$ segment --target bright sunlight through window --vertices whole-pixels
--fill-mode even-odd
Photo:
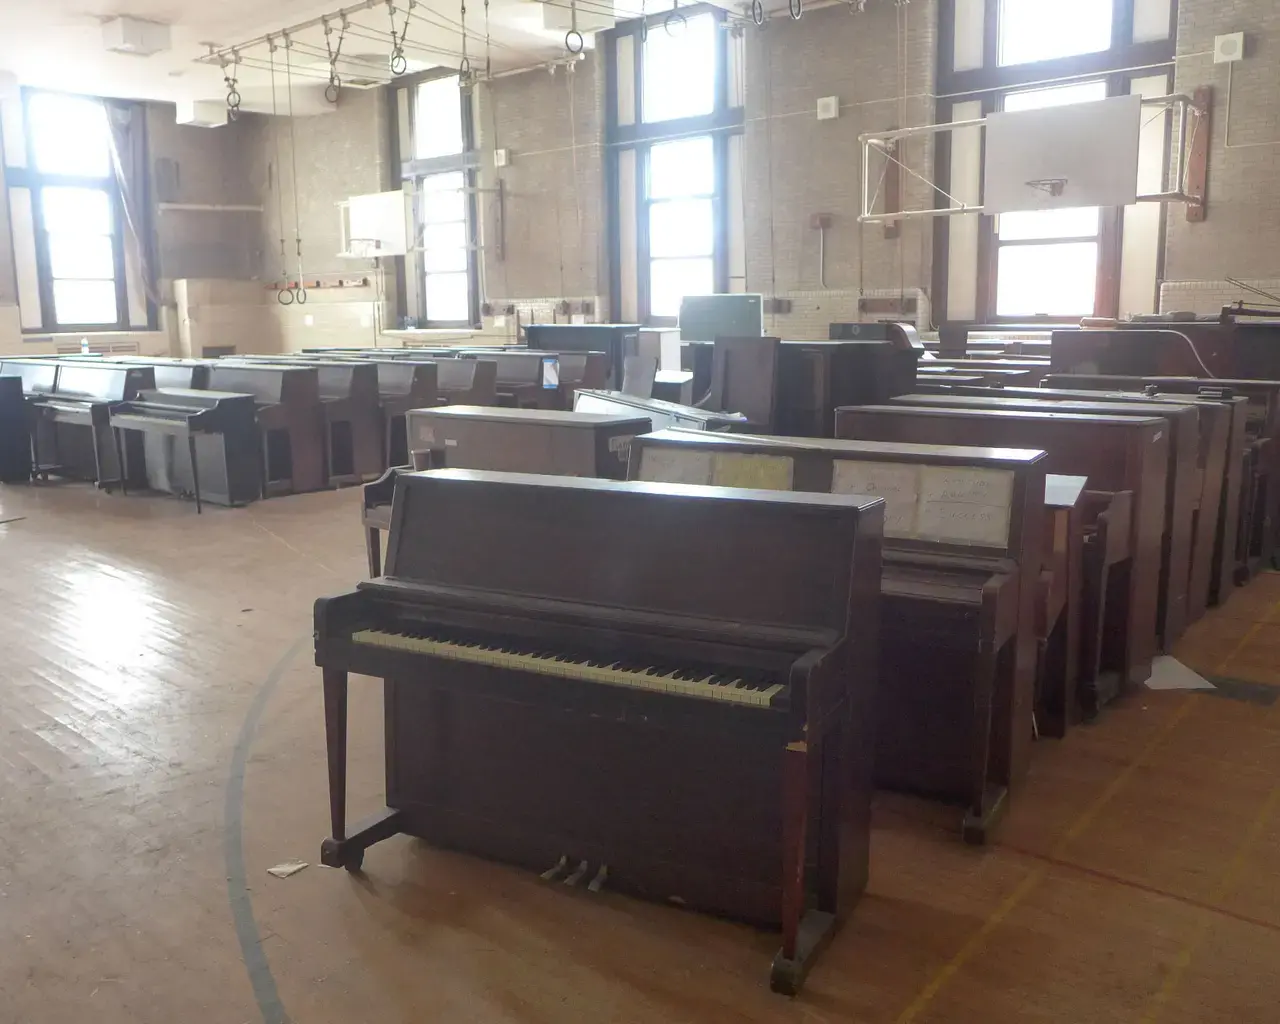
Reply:
[[[1077,0],[1071,3],[1056,3],[1049,0],[1002,0],[999,13],[999,61],[1001,65],[1016,65],[1107,50],[1111,44],[1113,0]]]

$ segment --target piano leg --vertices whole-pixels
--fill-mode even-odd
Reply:
[[[118,468],[119,479],[122,495],[127,495],[127,483],[126,478],[127,474],[124,468],[124,448],[121,429],[116,428],[111,428],[112,433]]]
[[[202,514],[202,506],[197,457],[195,435],[189,432],[187,437],[194,496],[197,510],[197,514]]]
[[[808,742],[800,741],[788,745],[784,754],[782,787],[783,813],[782,945],[772,961],[769,985],[773,991],[788,995],[797,994],[814,962],[834,934],[837,919],[834,913],[806,908],[809,887],[805,875],[809,810],[810,753]]]
[[[965,843],[982,845],[1007,806],[1008,778],[992,778],[999,770],[993,771],[993,719],[998,715],[1011,717],[1014,683],[1012,665],[1000,672],[1001,659],[988,638],[994,634],[994,610],[984,593],[983,619],[987,622],[982,629],[983,640],[978,655],[975,671],[974,719],[971,727],[972,743],[970,768],[969,803],[962,824],[962,835]],[[1001,749],[1010,741],[1002,722],[1000,733],[996,738]],[[1017,644],[1016,636],[1007,644]],[[1014,720],[1012,728],[1019,727]]]

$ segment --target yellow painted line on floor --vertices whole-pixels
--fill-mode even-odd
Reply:
[[[1219,664],[1214,674],[1221,676],[1227,675],[1227,669],[1230,664],[1260,632],[1280,610],[1280,600],[1271,605],[1261,618],[1253,624],[1240,640]]]
[[[964,943],[960,949],[930,980],[913,1000],[896,1018],[896,1024],[910,1024],[926,1009],[937,994],[982,947],[986,939],[1039,884],[1049,872],[1048,866],[1041,866],[1029,873],[1018,885],[991,913],[976,932]],[[1168,738],[1194,705],[1195,694],[1188,694],[1155,734],[1139,752],[1111,781],[1092,803],[1081,812],[1049,852],[1052,857],[1061,857],[1068,845],[1083,833],[1146,761]]]
[[[1206,912],[1201,918],[1187,944],[1180,950],[1159,990],[1153,996],[1140,1020],[1142,1024],[1154,1024],[1180,984],[1196,953],[1203,943],[1215,919]],[[1217,902],[1226,897],[1234,886],[1245,861],[1280,802],[1280,784],[1273,787],[1248,827],[1231,860],[1210,895],[1210,902]]]

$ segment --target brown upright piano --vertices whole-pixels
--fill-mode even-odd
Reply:
[[[1162,545],[1157,625],[1163,650],[1168,650],[1182,636],[1190,622],[1189,599],[1191,563],[1200,480],[1197,470],[1199,451],[1199,414],[1194,406],[1144,402],[1114,403],[1085,400],[1054,400],[1036,395],[1036,389],[1022,389],[1032,395],[1011,395],[1004,388],[982,394],[913,394],[894,397],[893,404],[936,408],[1037,410],[1056,410],[1073,413],[1165,418],[1169,425],[1169,462],[1166,483],[1166,504]]]
[[[31,477],[31,439],[28,409],[23,393],[21,378],[17,375],[7,376],[0,372],[0,483],[28,482]]]
[[[52,393],[33,395],[35,420],[33,432],[35,471],[43,475],[53,474],[91,481],[104,488],[122,484],[128,461],[117,444],[110,425],[111,408],[122,402],[132,401],[140,392],[154,387],[154,377],[150,368],[84,360],[68,360],[59,364]],[[133,465],[142,466],[140,450]]]
[[[339,362],[324,361],[310,364],[316,366],[318,387],[325,421],[325,448],[327,477],[330,485],[362,483],[378,476],[385,468],[382,446],[383,425],[377,365],[359,361]]]
[[[435,407],[439,401],[439,364],[455,362],[453,360],[421,361],[379,359],[375,361],[378,377],[378,386],[383,422],[383,454],[387,467],[408,464],[409,458],[405,421],[405,415],[410,409]]]
[[[960,832],[968,842],[983,843],[1007,807],[1009,789],[1024,776],[1029,759],[1036,655],[1035,604],[1041,572],[1041,535],[1044,495],[1044,452],[718,434],[666,429],[637,438],[632,445],[630,474],[633,479],[668,483],[725,485],[825,493],[854,493],[881,496],[886,501],[875,783],[951,802],[964,807]],[[719,542],[710,535],[703,540],[709,550]]]
[[[498,404],[497,361],[479,356],[465,358],[441,359],[437,365],[439,396],[450,405],[493,406]]]
[[[252,395],[255,401],[262,456],[264,497],[321,490],[327,486],[325,467],[325,423],[320,400],[318,372],[315,366],[303,366],[220,362],[210,371],[210,390]]]
[[[315,605],[316,662],[323,670],[332,836],[321,845],[322,863],[359,871],[367,847],[398,833],[540,871],[544,878],[594,891],[603,886],[781,929],[770,985],[791,994],[864,889],[868,863],[875,669],[883,501],[875,499],[447,470],[402,475],[396,483],[387,576]],[[385,809],[349,830],[345,821],[348,673],[384,679],[387,772]],[[688,567],[674,586],[670,566]]]
[[[592,414],[550,410],[460,406],[413,410],[407,414],[408,443],[416,469],[443,467],[620,479],[625,478],[629,445],[634,436],[651,430],[651,421],[630,411],[623,414]],[[389,530],[392,498],[403,468],[391,467],[379,480],[365,486],[362,518],[371,577],[381,575],[380,530]]]
[[[1110,571],[1108,608],[1122,610],[1126,627],[1104,630],[1100,676],[1082,683],[1082,696],[1089,712],[1110,700],[1124,683],[1136,685],[1146,681],[1159,646],[1156,628],[1168,458],[1168,431],[1165,419],[1006,410],[921,408],[895,405],[843,408],[836,415],[839,435],[867,440],[924,443],[966,443],[972,445],[1032,445],[1048,452],[1047,470],[1058,474],[1087,476],[1091,491],[1131,492],[1133,501],[1130,536],[1131,558]]]

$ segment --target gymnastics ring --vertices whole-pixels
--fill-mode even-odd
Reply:
[[[294,300],[294,294],[292,286],[277,290],[277,300],[279,304],[285,306],[293,304]]]
[[[307,295],[307,290],[300,284],[294,291],[294,300],[299,304],[306,304],[308,296]]]
[[[803,0],[788,0],[788,7],[790,16],[793,21],[800,21],[803,11]]]
[[[585,47],[585,40],[581,32],[575,29],[571,29],[566,34],[564,42],[566,50],[571,54],[576,56],[584,51]],[[575,37],[577,41],[576,47],[570,43]]]
[[[465,79],[471,72],[471,63],[469,57],[463,56],[458,67],[460,77]]]
[[[237,89],[233,88],[228,92],[227,99],[227,103],[228,107],[234,109],[240,106],[242,101],[241,96]]]
[[[393,75],[398,76],[403,75],[407,69],[407,60],[402,52],[396,51],[391,55],[390,62],[390,69]]]
[[[336,104],[340,95],[341,85],[341,80],[336,74],[331,77],[324,94],[327,101],[332,104]]]
[[[683,30],[687,24],[687,20],[684,14],[676,10],[668,13],[664,20],[664,28],[669,36],[677,34],[673,30],[673,22],[677,23],[680,29]]]
[[[240,113],[239,108],[231,105],[228,109],[228,119],[233,122],[238,120]]]
[[[763,5],[762,0],[752,0],[751,7],[751,17],[754,24],[759,27],[764,25],[765,21],[765,11]]]
[[[648,22],[647,18],[642,18],[639,27],[639,36],[642,43],[647,41],[649,33]]]

